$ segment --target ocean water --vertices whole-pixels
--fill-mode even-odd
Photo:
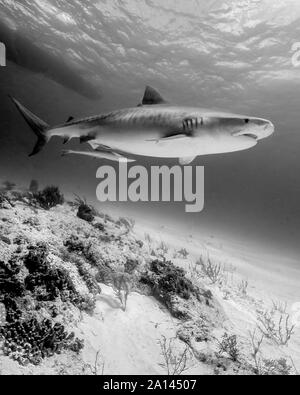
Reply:
[[[80,157],[61,157],[62,141],[54,138],[38,156],[27,158],[36,139],[7,97],[9,93],[50,124],[64,123],[70,116],[82,117],[137,105],[141,100],[146,84],[155,87],[172,103],[226,110],[272,120],[276,129],[275,134],[248,151],[226,154],[198,157],[193,164],[205,167],[205,208],[203,212],[191,215],[184,212],[183,203],[114,203],[102,205],[113,212],[125,211],[131,215],[188,232],[240,239],[251,248],[258,246],[286,258],[299,258],[300,210],[300,124],[300,57],[297,52],[300,35],[300,4],[298,0],[210,0],[87,0],[83,1],[35,0],[0,0],[0,41],[7,46],[7,66],[0,69],[0,182],[9,180],[27,187],[31,179],[38,179],[41,185],[56,184],[67,194],[77,193],[95,202],[96,171],[101,164],[109,162]],[[170,166],[177,164],[177,160],[145,158],[139,163],[146,166],[166,164]],[[82,148],[77,141],[72,141],[67,148]]]

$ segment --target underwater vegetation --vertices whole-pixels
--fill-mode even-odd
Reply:
[[[64,203],[64,197],[59,190],[59,188],[54,186],[50,186],[48,187],[47,187],[42,191],[34,193],[33,196],[34,198],[40,206],[42,208],[48,210],[56,206]]]
[[[30,273],[25,279],[25,288],[33,293],[37,300],[50,301],[58,297],[65,301],[69,300],[76,303],[77,297],[77,293],[66,271],[59,268],[52,268],[47,261],[47,246],[41,243],[36,246],[32,246],[28,247],[29,251],[27,255],[24,259],[24,264]]]
[[[212,295],[210,291],[201,290],[197,287],[187,278],[184,270],[175,266],[171,261],[154,260],[150,263],[149,268],[141,277],[140,282],[147,285],[151,288],[153,295],[169,309],[172,314],[178,318],[186,318],[181,316],[181,313],[175,309],[174,302],[174,297],[179,297],[185,300],[189,300],[193,295],[200,303],[205,302],[208,306]]]
[[[55,323],[50,319],[38,319],[39,311],[45,302],[55,301],[58,297],[65,302],[70,302],[77,306],[81,306],[83,299],[76,291],[67,273],[61,269],[51,267],[48,261],[48,250],[46,245],[41,242],[34,246],[28,246],[28,253],[21,257],[16,254],[6,263],[0,261],[0,282],[2,291],[0,297],[1,307],[1,314],[0,337],[4,340],[3,347],[4,354],[24,365],[28,363],[39,364],[43,358],[48,357],[67,349],[78,353],[83,346],[83,342],[75,337],[74,333],[67,333],[63,325],[59,323]],[[24,275],[24,266],[29,273]]]
[[[97,211],[84,200],[79,198],[74,202],[68,202],[57,209],[49,211],[48,207],[59,202],[60,192],[58,188],[47,189],[42,205],[35,199],[38,183],[32,183],[29,189],[23,192],[18,190],[0,191],[0,237],[1,251],[0,266],[0,346],[4,354],[24,366],[29,364],[40,365],[46,358],[63,353],[65,358],[74,358],[84,346],[84,341],[75,337],[72,329],[74,325],[79,326],[84,312],[92,315],[103,284],[112,289],[108,292],[103,287],[103,298],[111,298],[114,308],[121,309],[126,315],[136,298],[135,292],[154,296],[169,314],[181,321],[176,321],[176,339],[183,348],[172,348],[175,343],[166,338],[164,350],[170,351],[171,359],[176,356],[182,359],[184,369],[188,346],[192,350],[193,360],[203,363],[217,374],[228,372],[245,372],[253,374],[290,374],[292,369],[284,358],[271,360],[265,358],[260,349],[263,339],[253,335],[253,350],[244,349],[245,339],[226,329],[222,338],[220,331],[226,316],[219,302],[213,295],[214,288],[223,288],[225,272],[217,261],[210,259],[192,263],[190,253],[184,248],[174,249],[165,243],[153,240],[150,236],[141,241],[133,231],[135,221],[125,218],[115,219]],[[266,339],[270,341],[273,332],[284,333],[286,320],[279,318],[277,327],[266,313],[261,324],[266,323],[272,332],[266,334]],[[245,292],[241,292],[240,277],[235,295],[244,301],[249,299]],[[77,215],[80,207],[94,218],[92,222]],[[278,304],[273,308],[286,315],[286,306]],[[185,268],[178,267],[172,257],[180,259]],[[81,356],[75,359],[81,364]]]
[[[176,294],[184,299],[189,299],[191,294],[195,292],[195,289],[191,281],[186,278],[184,270],[174,266],[174,265],[171,261],[163,262],[156,260],[150,263],[150,272],[143,277],[143,281],[148,282],[152,287],[154,292],[162,298],[164,299],[169,298],[169,295]]]

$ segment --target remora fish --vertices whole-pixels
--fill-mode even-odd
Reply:
[[[168,104],[157,91],[147,86],[142,102],[139,106],[115,111],[107,114],[76,120],[70,117],[66,123],[57,126],[51,127],[28,110],[16,100],[12,99],[26,121],[38,138],[37,142],[30,157],[41,151],[52,136],[59,136],[63,138],[65,143],[74,138],[79,138],[81,142],[88,142],[96,152],[89,152],[88,156],[103,157],[113,160],[117,160],[121,157],[129,158],[133,155],[167,158],[179,158],[181,164],[190,164],[197,155],[204,155],[231,152],[248,149],[256,145],[258,141],[271,135],[274,131],[274,125],[269,120],[198,108],[174,106]],[[64,154],[71,154],[75,153],[87,155],[84,151],[65,151]]]

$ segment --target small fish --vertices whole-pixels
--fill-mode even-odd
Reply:
[[[95,158],[102,159],[107,159],[113,161],[119,162],[121,158],[122,159],[128,162],[136,162],[134,161],[136,160],[127,158],[116,152],[105,151],[101,151],[99,148],[94,151],[83,151],[67,150],[63,150],[62,152],[62,156],[70,155],[74,154],[88,156]]]
[[[135,107],[114,111],[107,114],[81,119],[76,119],[69,117],[66,123],[52,127],[32,113],[13,97],[12,100],[30,127],[37,137],[37,142],[30,156],[38,154],[53,136],[60,136],[65,144],[74,138],[78,138],[81,143],[87,142],[95,151],[64,151],[64,154],[77,154],[116,160],[133,155],[166,158],[178,158],[181,164],[191,163],[197,156],[238,151],[248,149],[256,145],[259,140],[266,138],[274,133],[274,125],[269,120],[199,108],[169,105],[156,90],[148,86],[145,91],[142,103]]]

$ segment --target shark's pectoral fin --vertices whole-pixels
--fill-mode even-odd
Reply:
[[[169,141],[175,140],[182,139],[189,137],[192,137],[193,135],[192,133],[179,131],[174,131],[176,132],[171,132],[160,138],[156,139],[150,139],[145,141],[150,141],[158,143],[160,142]]]
[[[93,150],[97,150],[100,145],[101,147],[101,144],[95,140],[92,140],[87,143],[91,146],[91,147]]]
[[[187,165],[193,162],[193,160],[197,157],[195,156],[190,156],[192,157],[188,157],[180,158],[179,161],[180,165]]]
[[[175,131],[171,131],[167,133],[161,138],[156,140],[151,140],[154,141],[158,141],[156,142],[162,141],[166,141],[171,140],[180,139],[188,137],[194,137],[194,130],[199,127],[199,122],[197,118],[186,118],[182,120],[182,128],[179,130]],[[200,123],[202,126],[202,117]]]
[[[176,140],[187,137],[184,135],[176,135],[178,136],[163,137],[159,139],[151,139],[145,140],[149,142],[154,142],[156,143],[169,141]]]

